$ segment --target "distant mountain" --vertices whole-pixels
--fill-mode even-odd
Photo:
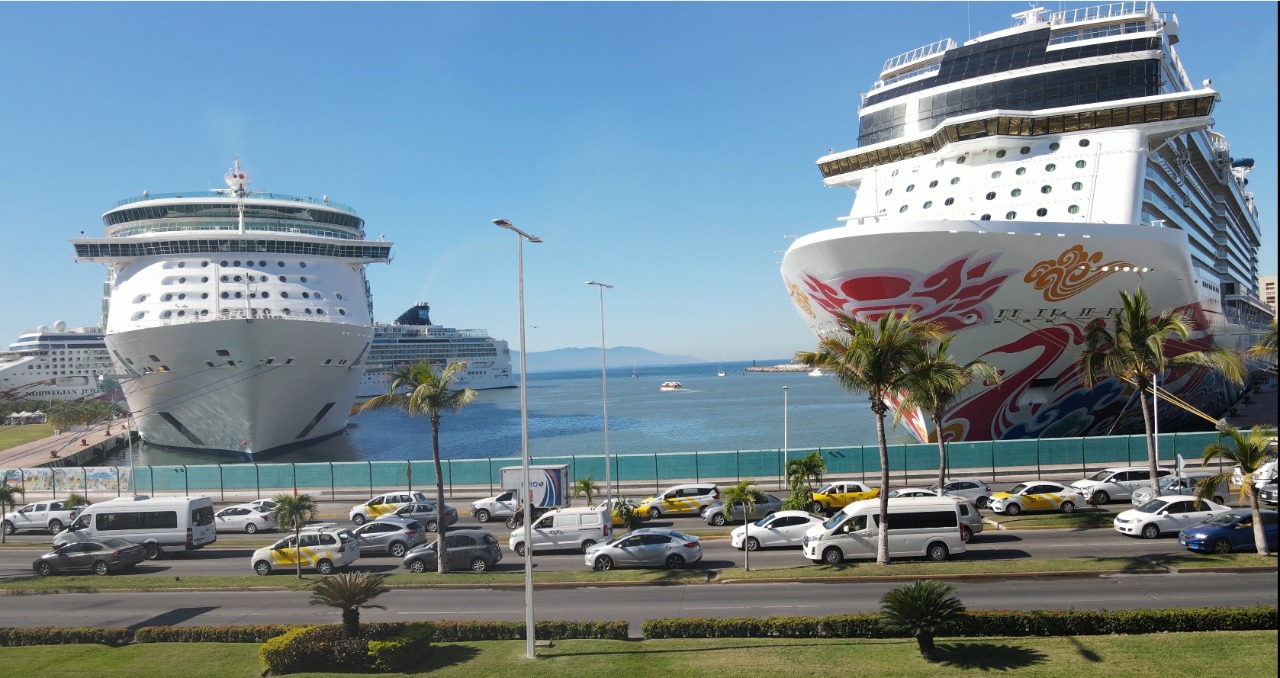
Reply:
[[[573,347],[547,351],[531,352],[527,355],[527,368],[530,373],[552,371],[560,371],[599,368],[601,364],[600,348],[581,348]],[[610,367],[621,367],[633,364],[637,366],[656,366],[701,363],[706,361],[689,356],[662,354],[638,347],[619,346],[607,349],[607,360]],[[519,372],[519,351],[512,350],[512,367],[514,372]]]

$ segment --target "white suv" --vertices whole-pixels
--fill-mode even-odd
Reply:
[[[478,500],[472,503],[471,515],[480,523],[485,523],[494,518],[504,518],[512,516],[521,510],[521,506],[516,496],[516,491],[509,490],[501,494],[491,497]]]
[[[1151,482],[1149,468],[1145,466],[1129,466],[1127,467],[1112,467],[1101,470],[1086,478],[1074,482],[1071,486],[1077,490],[1091,503],[1104,504],[1114,500],[1129,500],[1133,491],[1143,486],[1150,486]],[[1167,469],[1157,469],[1158,477],[1170,476],[1173,472]]]
[[[289,535],[270,546],[257,549],[251,558],[251,565],[258,575],[268,575],[275,569],[296,569],[300,560],[302,569],[314,569],[324,575],[332,573],[335,569],[348,566],[360,557],[360,539],[348,529],[330,524],[308,526],[297,535]]]

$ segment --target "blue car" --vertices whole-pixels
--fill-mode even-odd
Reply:
[[[1183,528],[1179,534],[1179,543],[1190,550],[1205,553],[1230,553],[1236,551],[1256,551],[1255,536],[1250,509],[1236,509],[1215,515],[1201,523]],[[1269,549],[1274,553],[1277,548],[1277,511],[1261,510],[1260,515],[1263,525],[1264,536]]]

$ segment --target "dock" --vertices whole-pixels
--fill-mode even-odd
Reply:
[[[139,435],[137,430],[127,430],[125,419],[121,419],[79,430],[75,429],[59,432],[55,435],[0,451],[0,467],[8,468],[75,467],[92,465],[114,451],[128,446],[130,434],[136,441]]]

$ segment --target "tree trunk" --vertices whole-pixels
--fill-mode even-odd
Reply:
[[[295,517],[294,525],[295,529],[295,556],[296,574],[298,579],[302,580],[301,567],[300,536],[301,525]]]
[[[342,612],[342,621],[341,625],[342,635],[343,639],[351,639],[359,636],[359,617],[360,619],[359,607],[355,608],[344,608]]]
[[[1259,555],[1266,557],[1270,556],[1270,552],[1265,537],[1264,528],[1261,520],[1260,509],[1258,501],[1256,485],[1249,489],[1249,503],[1253,525],[1253,530],[1256,548]],[[1252,475],[1246,477],[1245,482],[1253,482]]]
[[[942,496],[945,482],[946,462],[946,444],[943,438],[943,432],[941,419],[936,413],[932,417],[937,437],[939,456],[938,487],[938,495]]]
[[[886,439],[884,425],[886,407],[878,392],[872,394],[872,409],[876,416],[876,428],[880,462],[879,522],[877,539],[878,543],[877,560],[878,564],[886,565],[890,563],[888,547],[888,513],[889,469]]]
[[[438,438],[439,434],[440,416],[437,411],[433,411],[431,415],[433,458],[436,481],[436,502],[438,543],[437,547],[438,563],[438,572],[443,575],[449,572],[447,555],[444,492],[443,477]]]
[[[1140,407],[1143,415],[1147,445],[1149,470],[1151,487],[1151,497],[1156,498],[1160,496],[1159,479],[1157,475],[1158,469],[1158,460],[1156,450],[1155,437],[1153,431],[1151,411],[1146,400],[1146,391],[1151,383],[1146,377],[1140,376],[1137,380]],[[1154,392],[1151,399],[1155,400]]]
[[[922,632],[916,638],[922,658],[933,661],[936,649],[934,640],[934,636],[930,633]]]

